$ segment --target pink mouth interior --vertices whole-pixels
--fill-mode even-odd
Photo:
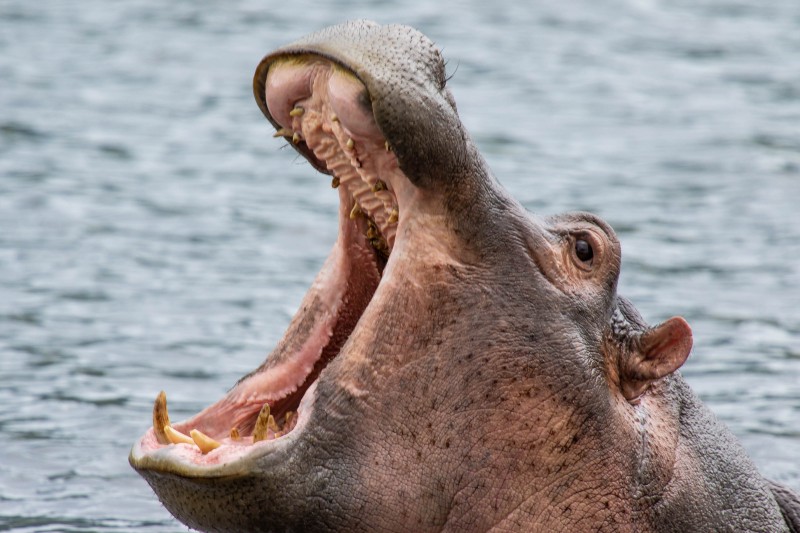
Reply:
[[[332,176],[340,196],[339,236],[331,254],[309,290],[283,338],[260,368],[241,379],[225,397],[185,422],[173,424],[173,428],[186,434],[195,428],[220,443],[219,447],[205,454],[193,444],[161,444],[152,427],[139,442],[143,452],[166,451],[175,458],[201,465],[222,464],[241,456],[253,447],[253,432],[260,409],[267,403],[280,431],[269,431],[266,439],[255,444],[260,445],[289,438],[304,425],[312,405],[311,400],[301,401],[329,362],[339,354],[371,300],[377,288],[397,234],[399,211],[396,188],[408,183],[398,168],[396,159],[375,123],[365,88],[350,72],[326,60],[304,56],[300,58],[279,59],[271,65],[266,86],[266,100],[271,115],[283,128],[277,132],[290,142],[305,143]],[[231,428],[236,428],[239,438],[231,437]]]

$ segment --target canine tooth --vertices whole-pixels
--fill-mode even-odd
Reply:
[[[293,136],[293,131],[286,128],[282,128],[278,130],[273,134],[274,139],[275,138],[280,137],[289,137]]]
[[[206,454],[222,445],[220,443],[196,429],[190,431],[191,438],[201,451],[204,454]]]
[[[292,137],[292,141],[294,144],[298,144],[300,142],[301,138],[300,133],[295,131]]]
[[[398,222],[399,218],[399,211],[397,208],[393,208],[388,218],[387,223],[392,224]]]
[[[237,441],[241,440],[241,437],[237,427],[232,427],[230,431],[230,439],[236,441]]]
[[[299,106],[295,106],[288,114],[292,117],[297,117],[302,116],[304,112],[304,108]]]
[[[387,190],[387,186],[386,183],[381,180],[377,180],[371,189],[373,193],[380,191]]]
[[[359,217],[363,214],[358,204],[359,203],[355,203],[350,213],[349,217],[352,221]]]
[[[338,177],[334,177],[332,178],[331,187],[335,189],[339,187],[340,183],[340,179]]]
[[[271,418],[270,411],[270,407],[268,403],[265,403],[259,413],[253,432],[253,443],[258,442],[266,439],[269,419]]]
[[[354,145],[354,141],[352,138],[348,138],[346,145],[348,149],[353,149]]]
[[[167,407],[165,392],[162,390],[158,395],[154,403],[153,412],[153,424],[154,432],[158,442],[161,444],[169,444],[170,440],[169,439],[164,431],[164,426],[170,426],[170,422]]]
[[[170,426],[166,425],[163,429],[169,440],[173,444],[185,443],[186,444],[195,444],[194,440],[188,436],[176,430]]]

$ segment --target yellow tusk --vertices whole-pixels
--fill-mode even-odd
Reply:
[[[158,442],[161,444],[169,444],[170,441],[164,431],[164,426],[170,426],[170,422],[167,407],[165,392],[162,390],[158,395],[155,401],[153,409],[153,424],[154,432]]]
[[[181,443],[190,444],[194,444],[195,442],[193,439],[170,426],[164,426],[163,429],[169,440],[172,444],[177,444]]]
[[[215,449],[221,446],[221,443],[204,434],[197,429],[193,429],[190,433],[191,437],[194,442],[204,455]]]

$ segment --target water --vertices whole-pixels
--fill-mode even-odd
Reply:
[[[0,531],[182,531],[126,462],[129,447],[148,425],[152,402],[160,388],[168,391],[174,419],[197,412],[260,362],[279,336],[335,239],[336,200],[325,179],[273,139],[251,96],[250,80],[258,59],[272,48],[348,16],[418,26],[443,46],[462,118],[503,183],[532,210],[543,213],[582,209],[599,213],[616,228],[625,248],[621,289],[652,323],[679,313],[693,325],[697,345],[683,373],[711,408],[733,429],[764,472],[800,490],[800,75],[800,4],[793,0],[758,3],[741,0],[581,0],[556,7],[462,1],[450,4],[421,2],[293,3],[290,10],[255,1],[209,2],[3,0],[0,4],[0,440]]]

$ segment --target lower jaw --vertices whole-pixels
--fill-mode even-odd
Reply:
[[[164,400],[163,412],[157,415],[158,399],[154,411],[154,424],[131,450],[130,461],[136,469],[152,469],[189,476],[229,475],[250,458],[287,448],[302,434],[313,407],[316,384],[328,363],[336,357],[356,326],[377,288],[385,261],[377,250],[372,249],[365,235],[366,220],[349,218],[350,202],[341,199],[339,240],[288,329],[285,337],[260,369],[241,380],[224,398],[188,420],[170,425]],[[304,318],[310,313],[316,319],[308,330],[303,329]],[[164,431],[156,431],[163,421],[172,428],[165,437]],[[261,421],[266,403],[272,419]],[[281,352],[284,347],[301,346],[295,353]],[[262,435],[257,435],[256,427],[271,424]],[[171,440],[173,430],[183,435]]]
[[[185,443],[163,445],[158,442],[152,427],[133,447],[129,456],[129,463],[140,472],[150,471],[188,478],[210,478],[248,475],[252,473],[252,463],[265,455],[288,452],[305,431],[314,411],[317,384],[314,380],[303,395],[296,410],[297,415],[290,431],[279,437],[253,443],[251,437],[244,437],[240,440],[222,439],[219,447],[204,454],[197,445]],[[191,425],[189,421],[182,424],[175,424],[179,428]]]

